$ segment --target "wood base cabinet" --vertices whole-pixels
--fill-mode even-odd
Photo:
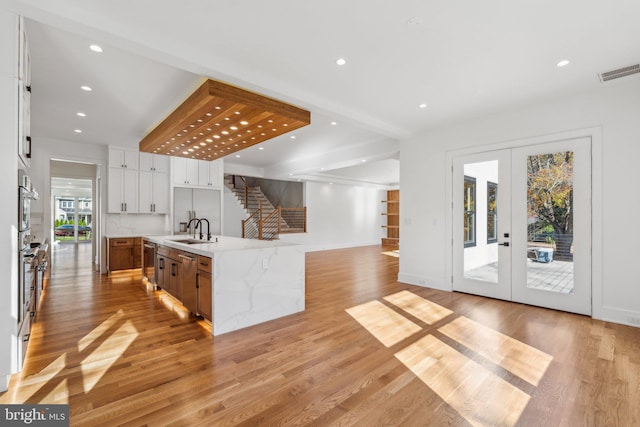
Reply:
[[[156,279],[155,283],[157,287],[167,292],[180,301],[192,314],[201,316],[212,321],[212,259],[161,245],[157,245],[156,254]]]
[[[198,259],[197,286],[197,313],[208,320],[212,321],[212,259],[204,256],[199,256]]]
[[[140,268],[142,263],[142,245],[140,237],[125,237],[123,238],[107,238],[107,258],[108,270],[109,272],[119,270],[138,268]]]

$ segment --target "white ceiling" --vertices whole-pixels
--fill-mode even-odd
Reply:
[[[314,2],[295,0],[222,2],[197,0],[167,1],[152,0],[89,2],[85,0],[5,1],[9,7],[32,19],[28,28],[33,52],[33,137],[133,146],[192,91],[205,76],[231,83],[311,110],[313,124],[297,132],[295,141],[286,135],[224,161],[259,168],[273,178],[342,180],[366,183],[397,184],[398,141],[433,127],[595,88],[600,84],[598,73],[640,62],[640,1],[550,0],[421,1],[415,0],[329,0]],[[104,52],[98,55],[87,48],[90,43],[102,44]],[[86,84],[95,88],[91,93],[83,93],[78,86]],[[563,58],[572,62],[564,68],[555,66]],[[339,67],[335,62],[338,57],[346,58],[346,65]],[[87,112],[86,119],[75,116],[77,111]],[[395,175],[388,173],[393,164],[396,168]]]

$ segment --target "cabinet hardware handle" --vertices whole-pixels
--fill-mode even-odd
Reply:
[[[498,245],[508,247],[510,246],[509,242],[506,242],[502,243],[498,243]]]
[[[29,85],[25,87],[27,91],[27,92],[31,93],[31,85]]]
[[[36,315],[35,311],[31,311],[30,313],[30,317],[32,318],[35,317],[35,313]]]
[[[28,148],[26,154],[25,152],[26,158],[30,159],[31,158],[32,144],[32,140],[30,136],[28,136],[27,135],[26,140],[28,143]]]
[[[23,340],[23,342],[28,342],[30,338],[30,332],[29,334],[25,334]]]
[[[192,262],[195,261],[195,258],[190,257],[182,254],[177,255],[181,258],[185,259]]]

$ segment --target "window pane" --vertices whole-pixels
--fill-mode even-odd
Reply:
[[[467,177],[465,175],[464,182],[464,243],[465,247],[471,246],[475,245],[476,239],[475,221],[476,197],[476,182],[475,178]]]
[[[487,182],[487,242],[492,243],[497,242],[497,198],[498,184],[491,182]]]
[[[573,289],[573,169],[574,156],[572,151],[528,156],[527,162],[527,205],[529,219],[527,229],[528,237],[527,258],[527,287],[563,293],[571,293]]]

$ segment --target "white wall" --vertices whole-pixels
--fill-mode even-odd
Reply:
[[[305,204],[307,208],[307,234],[281,235],[281,240],[304,244],[307,250],[321,250],[369,245],[379,245],[384,234],[382,227],[383,219],[381,214],[386,207],[380,202],[386,198],[386,191],[367,187],[311,182],[306,182],[305,187]]]
[[[593,317],[624,323],[640,323],[640,290],[636,268],[637,214],[640,210],[640,198],[634,196],[634,175],[640,155],[640,78],[634,76],[598,86],[591,91],[495,115],[484,117],[429,131],[401,144],[401,179],[402,183],[401,228],[402,252],[399,277],[401,281],[451,290],[451,282],[446,270],[447,253],[450,249],[451,232],[445,227],[449,213],[447,206],[449,174],[447,151],[496,144],[596,127],[599,131],[601,154],[594,150],[594,189],[599,190],[600,198],[595,198],[594,225],[601,225],[601,229],[594,229],[593,264]]]
[[[242,237],[242,220],[246,219],[248,216],[238,199],[236,198],[235,193],[225,186],[223,187],[224,194],[224,214],[223,212],[224,221],[222,235],[236,237]]]
[[[498,161],[485,162],[473,163],[464,165],[464,175],[475,178],[476,182],[475,206],[476,210],[476,245],[464,248],[464,272],[498,261],[498,249],[497,242],[491,244],[487,243],[487,182],[498,183]]]

